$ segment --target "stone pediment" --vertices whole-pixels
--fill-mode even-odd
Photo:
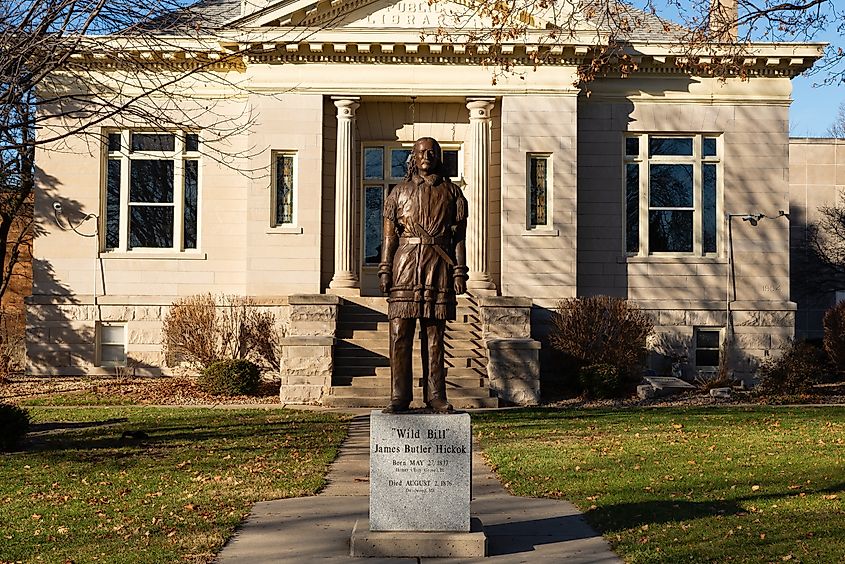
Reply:
[[[283,0],[254,6],[255,12],[240,17],[229,23],[234,26],[252,28],[284,27],[289,26],[330,29],[376,29],[435,30],[439,28],[466,29],[482,29],[494,27],[489,18],[477,15],[474,3],[470,0],[438,0],[431,3],[427,0],[338,0],[334,1],[296,0]],[[535,23],[539,29],[544,27],[544,21]]]

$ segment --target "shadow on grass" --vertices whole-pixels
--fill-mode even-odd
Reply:
[[[673,522],[681,522],[717,516],[737,515],[748,511],[739,504],[740,500],[712,501],[697,502],[674,500],[654,500],[650,501],[610,505],[589,510],[585,514],[589,522],[600,529],[603,533],[616,532],[643,526]]]
[[[35,423],[30,425],[29,434],[34,435],[52,433],[59,433],[64,431],[100,427],[114,425],[120,423],[124,423],[130,420],[125,417],[119,418],[112,418],[101,421],[73,422],[55,422]]]
[[[575,540],[594,538],[598,536],[594,529],[587,524],[581,515],[565,515],[563,516],[515,522],[510,522],[492,525],[485,525],[484,530],[488,537],[488,556],[493,556],[531,552],[539,545],[560,543]]]
[[[610,505],[588,510],[585,514],[588,521],[599,529],[603,534],[637,528],[648,525],[690,521],[703,518],[740,515],[749,512],[744,503],[774,501],[801,495],[795,491],[744,496],[728,500],[711,500],[698,502],[678,500],[654,500]],[[845,482],[840,482],[823,488],[801,490],[803,494],[826,494],[842,492],[845,488]]]
[[[48,422],[35,424],[22,449],[60,457],[67,453],[72,453],[74,457],[93,462],[130,457],[141,451],[163,457],[168,452],[184,449],[186,445],[194,445],[198,448],[207,448],[210,444],[219,455],[252,450],[255,440],[277,443],[281,449],[309,449],[320,435],[315,435],[314,426],[318,426],[329,432],[328,427],[346,424],[341,421],[269,421],[255,420],[243,421],[233,420],[222,422],[218,413],[183,423],[170,424],[154,420],[131,420],[125,417],[85,422]]]

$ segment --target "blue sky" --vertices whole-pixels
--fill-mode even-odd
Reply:
[[[821,81],[823,77],[817,75],[809,77],[803,76],[793,78],[793,103],[790,109],[790,135],[794,137],[827,137],[826,129],[834,122],[837,115],[839,105],[845,101],[845,84],[815,87],[813,85]]]
[[[790,109],[790,135],[796,137],[826,137],[829,126],[835,121],[839,107],[845,100],[845,82],[834,86],[815,86],[831,76],[819,73],[811,76],[800,76],[793,79],[793,102]],[[828,0],[812,14],[820,13],[829,23],[827,27],[818,33],[809,41],[829,43],[836,47],[845,47],[845,17],[845,0]],[[700,14],[700,9],[710,4],[710,0],[627,0],[635,7],[647,10],[649,5],[655,8],[659,16],[678,23]],[[782,41],[803,42],[808,40],[797,35],[791,37],[781,32],[774,32],[779,38],[765,36],[765,28],[755,35],[759,41]],[[839,72],[845,71],[840,64]],[[838,25],[843,29],[837,30]]]

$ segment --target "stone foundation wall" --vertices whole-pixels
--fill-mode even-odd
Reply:
[[[143,297],[100,297],[95,305],[89,296],[65,297],[35,295],[27,300],[27,328],[26,337],[27,359],[27,374],[37,376],[103,376],[114,375],[122,369],[98,366],[97,326],[107,324],[119,324],[125,326],[125,347],[127,358],[127,368],[131,374],[142,376],[172,375],[172,367],[167,366],[163,350],[162,323],[173,301]],[[290,315],[287,298],[266,298],[256,297],[260,309],[274,313],[278,328],[283,331],[288,324]]]
[[[693,366],[695,350],[694,333],[696,328],[721,330],[723,340],[729,335],[731,342],[728,351],[728,364],[735,377],[753,385],[756,369],[763,360],[780,354],[794,336],[796,305],[791,302],[740,302],[731,303],[731,315],[732,325],[728,333],[725,303],[691,303],[688,309],[668,309],[652,302],[639,303],[655,320],[655,338],[651,344],[653,352],[649,363],[651,368],[661,373],[671,373],[671,355],[682,355],[688,357],[688,363],[683,367],[685,379],[693,380],[697,377],[704,377],[709,370],[700,371]]]

